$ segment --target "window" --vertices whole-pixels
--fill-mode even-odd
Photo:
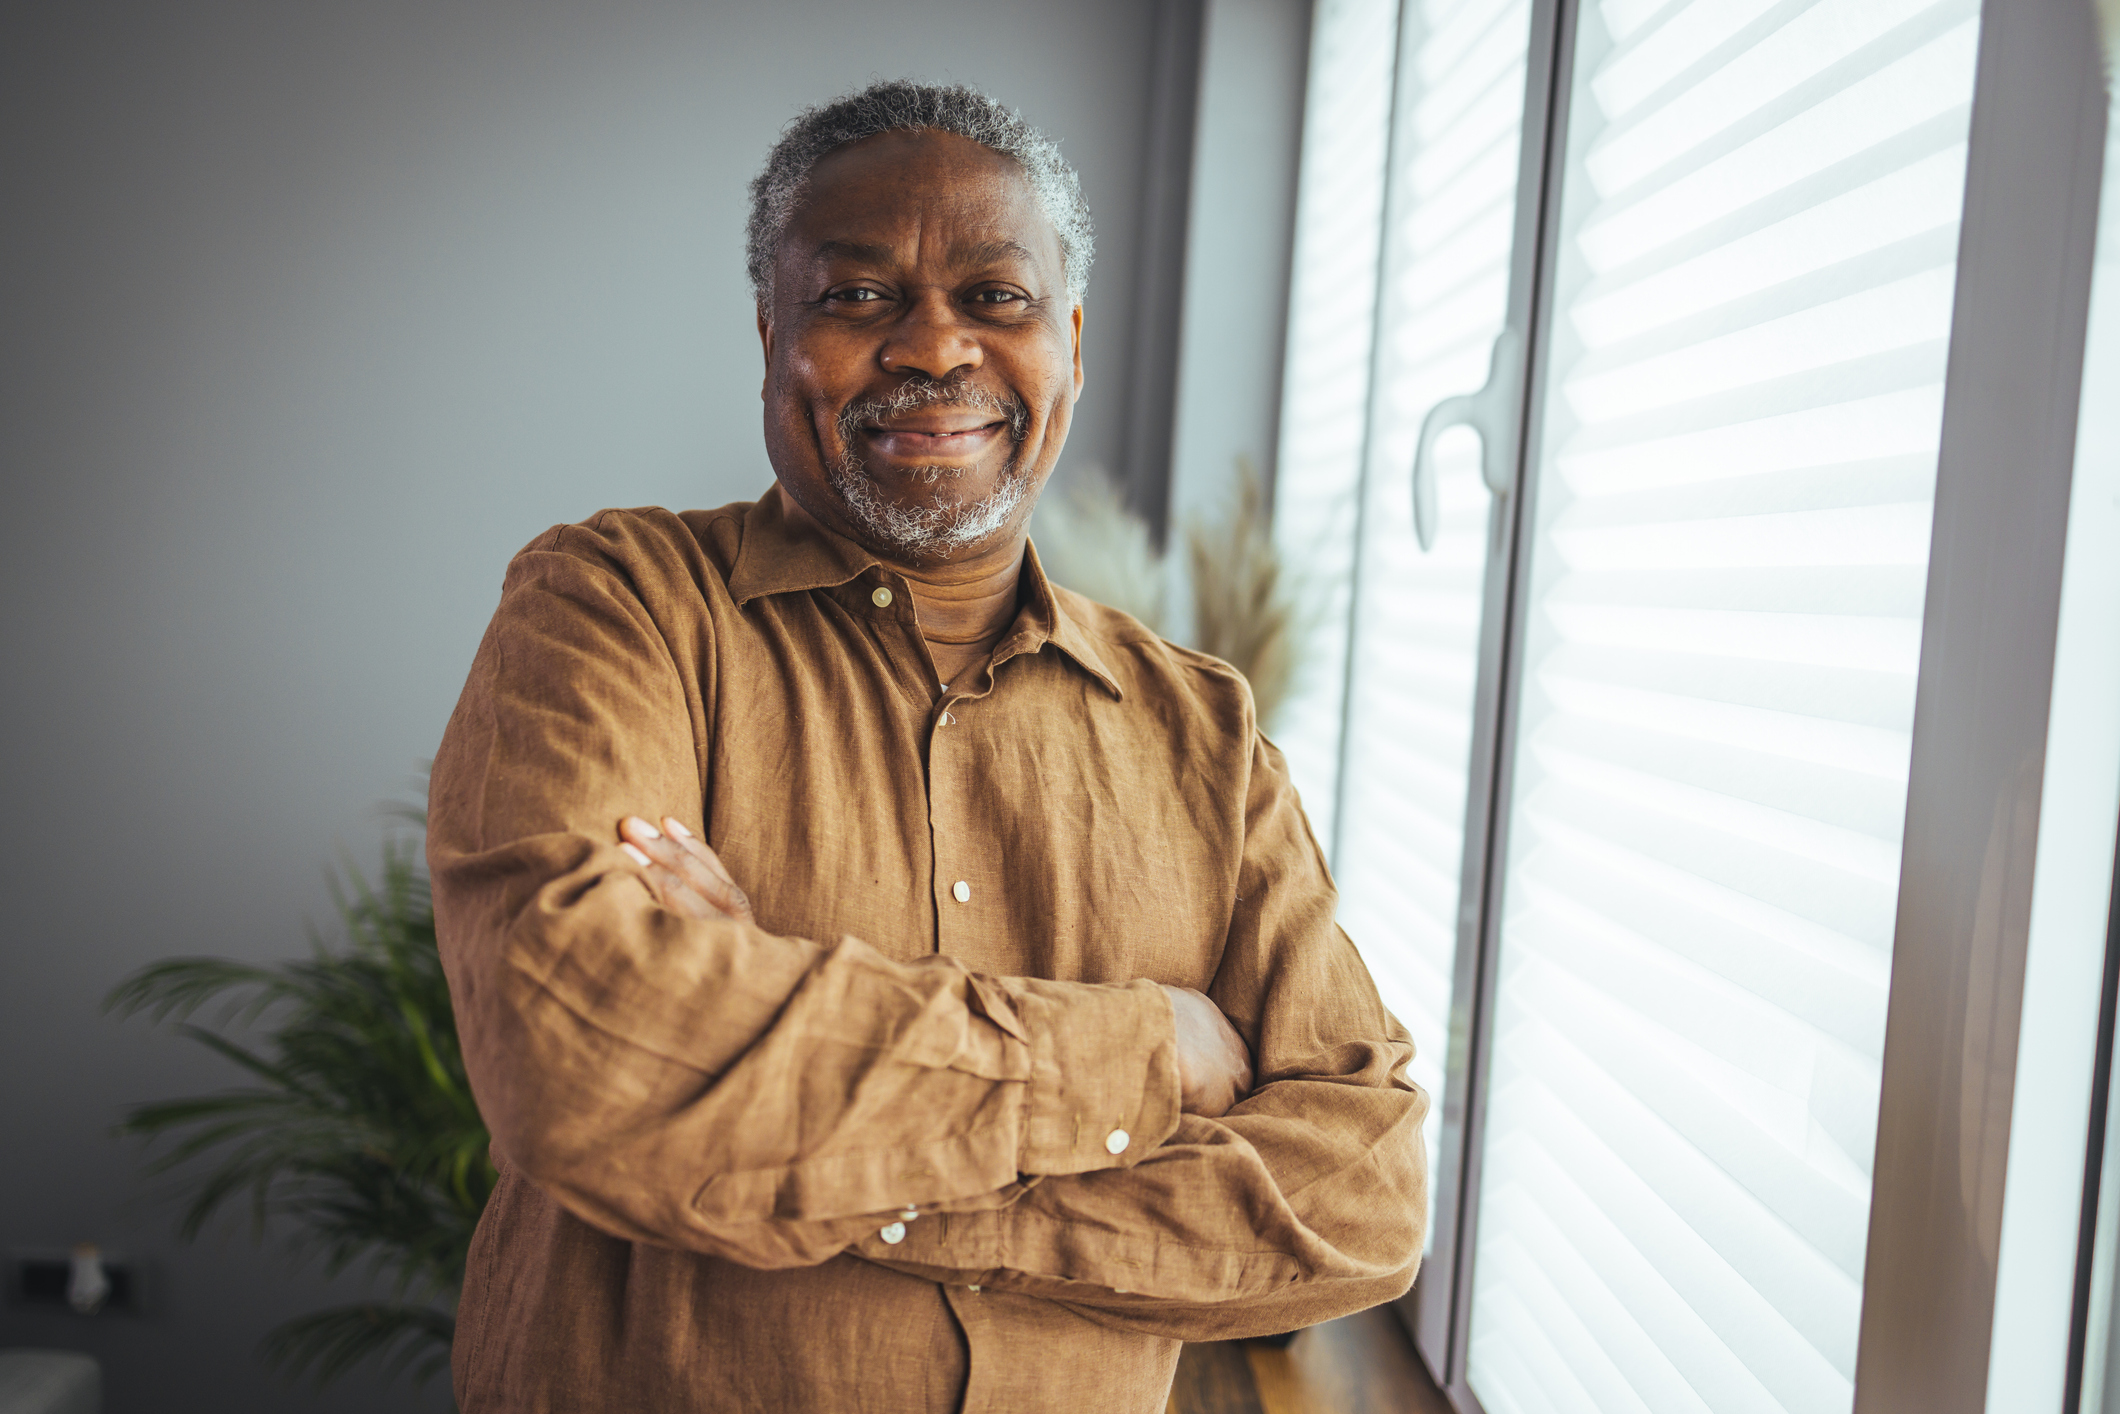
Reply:
[[[1977,24],[1971,0],[1824,0],[1802,7],[1680,5],[1605,0],[1580,10],[1539,441],[1534,456],[1495,1017],[1472,1303],[1471,1381],[1490,1411],[1704,1407],[1818,1414],[1851,1408],[1878,1089]]]
[[[2024,971],[2031,856],[1997,855],[1990,820],[2036,817],[2047,695],[2113,675],[2098,610],[2075,610],[2083,669],[2056,669],[2051,626],[2070,454],[2040,430],[2074,418],[2087,243],[2081,189],[2098,168],[2078,158],[2098,81],[2082,7],[1952,0],[1319,0],[1302,162],[1276,517],[1283,546],[1310,570],[1324,621],[1306,693],[1283,717],[1284,744],[1342,885],[1342,920],[1424,1053],[1414,1077],[1435,1094],[1432,1250],[1411,1310],[1418,1347],[1464,1411],[1861,1410],[1887,1369],[1980,1409],[1988,1326],[1912,1376],[1894,1322],[1940,1328],[1915,1308],[1927,1289],[1947,1316],[2010,1300],[1965,1213],[2000,1222],[2000,1154],[2053,1117],[2009,1128],[2009,1094],[1987,1076],[2017,1055],[2009,977],[2082,993],[2083,946],[2045,984]],[[1943,1099],[1964,1126],[1950,1175],[1895,1206],[1943,1161],[1914,1143]],[[2099,761],[2120,731],[2056,700],[2054,739]],[[2099,786],[2052,836],[2107,816],[2103,863],[2076,892],[2110,886],[2112,791]],[[1959,1228],[1927,1258],[1906,1255],[1955,1201]],[[2040,868],[2056,878],[2067,851],[2039,837]],[[1434,506],[1417,517],[1415,482],[1432,475]]]

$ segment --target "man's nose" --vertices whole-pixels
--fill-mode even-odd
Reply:
[[[976,370],[983,364],[983,349],[976,330],[944,291],[928,291],[914,298],[887,334],[878,358],[885,371],[902,374],[919,373],[938,383],[959,372]]]

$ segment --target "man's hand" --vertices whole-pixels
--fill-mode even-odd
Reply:
[[[642,868],[643,879],[659,903],[668,910],[695,919],[725,918],[752,922],[752,905],[716,854],[677,819],[665,816],[660,829],[640,816],[629,816],[619,825],[623,848]]]
[[[1249,1093],[1254,1079],[1250,1054],[1245,1043],[1222,1012],[1207,996],[1195,990],[1163,985],[1174,1012],[1182,1112],[1213,1118],[1224,1114]]]

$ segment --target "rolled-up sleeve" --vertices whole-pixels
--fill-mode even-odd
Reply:
[[[998,1210],[1046,1175],[1086,1175],[1147,1162],[1180,1127],[1170,1006],[1151,982],[1104,984],[979,977],[946,956],[897,961],[856,937],[804,940],[735,921],[684,919],[659,907],[618,845],[616,823],[627,814],[700,818],[705,701],[696,664],[712,662],[712,644],[672,644],[632,584],[595,558],[563,552],[557,531],[517,558],[434,766],[428,838],[437,920],[468,1068],[499,1152],[579,1216],[612,1233],[767,1267],[814,1264],[877,1232],[877,1214],[908,1204]],[[1141,1143],[1114,1154],[1070,1117],[1086,1112],[1126,1117]],[[703,616],[685,632],[711,633]]]

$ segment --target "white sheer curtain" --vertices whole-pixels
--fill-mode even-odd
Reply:
[[[1543,433],[1537,450],[1499,964],[1473,1275],[1470,1383],[1490,1411],[1778,1411],[1818,1414],[1850,1408],[1891,936],[1976,31],[1972,0],[1584,0],[1570,107]]]

